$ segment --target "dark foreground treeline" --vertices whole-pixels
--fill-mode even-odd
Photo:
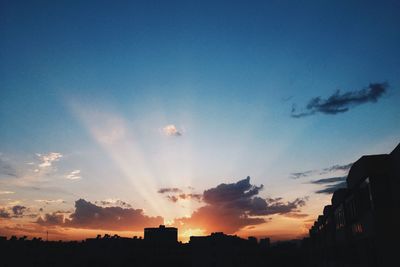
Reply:
[[[52,266],[137,266],[213,266],[305,266],[301,248],[297,243],[287,242],[276,244],[270,247],[261,247],[244,239],[239,239],[232,241],[232,239],[220,240],[210,240],[203,242],[164,244],[158,244],[147,242],[141,239],[115,238],[95,239],[80,242],[46,242],[39,240],[0,240],[0,251],[1,259],[0,266],[39,266],[43,267]]]

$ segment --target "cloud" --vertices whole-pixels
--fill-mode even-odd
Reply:
[[[320,190],[316,191],[316,193],[321,194],[330,194],[340,188],[345,188],[347,187],[346,178],[348,176],[342,176],[338,177],[332,177],[326,178],[310,181],[310,183],[320,185],[324,185],[324,188]]]
[[[165,197],[172,202],[176,203],[177,202],[180,200],[196,200],[200,202],[202,199],[202,194],[190,193],[185,193],[182,189],[178,188],[162,188],[158,190],[158,193],[163,194],[169,193],[173,193],[174,194],[169,194]],[[190,190],[191,190],[195,189],[192,187],[187,188]]]
[[[80,176],[81,171],[79,170],[75,170],[71,171],[68,175],[67,174],[65,178],[71,180],[76,180],[81,179],[81,174]]]
[[[75,211],[67,218],[59,216],[59,214],[46,214],[45,217],[39,217],[36,223],[43,225],[51,225],[64,227],[88,229],[114,230],[119,231],[141,231],[144,227],[153,226],[157,226],[163,223],[163,218],[159,216],[157,217],[150,217],[143,214],[143,210],[139,209],[115,207],[101,207],[94,204],[83,199],[80,199],[75,202]]]
[[[263,185],[257,186],[250,184],[250,177],[244,178],[246,179],[241,180],[236,183],[226,184],[224,183],[217,186],[217,187],[206,190],[203,194],[204,198],[204,201],[210,204],[224,204],[242,200],[248,200],[259,193],[259,192],[263,187]]]
[[[310,170],[302,172],[291,173],[290,178],[295,179],[308,177],[312,176],[325,175],[329,174],[332,175],[339,175],[341,176],[326,177],[309,181],[309,183],[317,185],[324,185],[323,189],[317,190],[316,193],[321,194],[331,194],[337,189],[341,188],[346,187],[346,179],[347,175],[342,175],[345,173],[347,174],[351,167],[353,163],[346,164],[341,164],[343,165],[338,164],[328,167],[322,169]]]
[[[0,218],[5,219],[7,219],[11,217],[9,212],[8,212],[3,208],[1,209],[0,210]]]
[[[95,201],[95,204],[104,207],[117,207],[128,208],[132,208],[132,206],[128,203],[119,199],[108,198],[108,199],[103,200],[99,201]]]
[[[235,183],[227,184],[223,183],[214,188],[209,189],[204,191],[203,196],[203,201],[207,204],[192,213],[191,217],[175,219],[175,224],[189,228],[196,228],[205,229],[210,232],[215,231],[223,231],[227,233],[233,233],[245,227],[264,223],[267,221],[262,217],[267,215],[280,214],[295,213],[299,212],[299,208],[306,204],[307,198],[298,198],[291,202],[284,202],[281,197],[273,199],[269,198],[265,199],[258,196],[259,192],[263,189],[263,185],[258,186],[250,184],[250,176]]]
[[[329,114],[333,115],[346,112],[352,108],[359,105],[371,102],[372,103],[376,103],[381,96],[386,92],[388,87],[388,83],[372,83],[367,87],[356,91],[352,91],[346,92],[341,94],[340,90],[337,90],[334,94],[330,96],[326,99],[321,99],[321,97],[315,97],[310,100],[305,109],[306,111],[298,112],[294,104],[292,108],[291,115],[294,118],[299,118],[307,116],[314,115],[317,113]]]
[[[45,199],[37,199],[39,200],[35,200],[35,202],[43,203],[47,205],[49,204],[60,203],[66,203],[66,201],[62,199],[47,200]]]
[[[325,178],[317,180],[311,181],[312,184],[328,184],[333,183],[346,181],[346,176],[343,176],[339,177],[335,177]]]
[[[311,175],[316,172],[314,171],[316,170],[308,170],[310,171],[298,172],[292,173],[290,174],[292,179],[297,179],[310,176]]]
[[[25,211],[27,211],[27,209],[25,206],[17,205],[16,205],[11,208],[11,209],[13,213],[13,216],[16,217],[21,217],[23,216]]]
[[[57,212],[52,212],[54,213],[46,214],[45,213],[44,218],[40,217],[38,218],[36,222],[40,225],[45,226],[56,226],[63,225],[64,223],[64,214]]]
[[[167,199],[175,203],[176,202],[179,200],[192,200],[192,199],[200,202],[202,199],[202,194],[195,194],[191,193],[187,194],[186,193],[182,193],[180,194],[173,195],[169,195],[168,194]]]
[[[162,129],[164,134],[168,136],[181,136],[182,134],[182,132],[178,130],[176,126],[172,124],[168,125],[167,125]]]
[[[268,198],[265,200],[266,206],[260,201],[258,209],[259,210],[253,211],[249,214],[260,215],[264,215],[281,214],[279,215],[293,214],[299,212],[299,208],[305,206],[307,201],[308,201],[308,197],[305,197],[301,198],[297,198],[293,201],[290,201],[286,202],[282,201],[282,198]]]
[[[342,165],[338,164],[328,167],[321,169],[309,170],[301,172],[295,172],[290,174],[290,178],[295,179],[303,178],[312,176],[317,175],[322,175],[329,174],[337,172],[348,172],[350,169],[353,163],[347,163],[349,164],[344,164]]]
[[[348,163],[350,164],[339,165],[337,164],[330,167],[326,168],[323,169],[323,173],[327,173],[337,171],[349,171],[351,167],[354,164],[352,163]]]
[[[16,192],[10,191],[0,191],[0,195],[13,194]]]
[[[165,193],[181,193],[182,191],[181,189],[177,188],[160,188],[158,191],[158,193],[164,194]]]
[[[347,184],[344,180],[344,182],[337,183],[330,185],[325,186],[325,188],[321,190],[316,191],[316,193],[321,194],[331,194],[335,192],[337,190],[341,188],[347,188]]]
[[[51,167],[53,163],[58,161],[64,156],[60,153],[56,152],[51,152],[47,154],[41,154],[37,153],[36,155],[40,158],[41,161],[42,162],[37,165],[41,168]]]

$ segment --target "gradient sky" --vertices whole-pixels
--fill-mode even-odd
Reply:
[[[78,221],[78,199],[84,213],[89,201],[101,211],[118,206],[113,212],[143,210],[132,216],[132,225],[138,226],[135,215],[157,225],[157,216],[161,216],[165,223],[179,227],[182,241],[192,234],[205,234],[218,229],[243,236],[270,236],[274,240],[300,237],[308,232],[309,226],[330,200],[330,194],[317,192],[336,185],[325,180],[319,183],[311,182],[321,179],[346,176],[350,164],[365,154],[390,153],[400,140],[400,22],[398,1],[204,1],[8,1],[0,0],[0,235],[43,236],[48,230],[52,239],[78,239],[106,232],[129,236],[142,234],[141,230],[121,226],[106,214],[105,226]],[[252,208],[234,207],[235,216],[218,221],[214,211],[225,213],[228,199],[211,198],[204,192],[220,193],[230,187],[241,200],[262,199],[268,206],[256,216]],[[250,220],[230,229],[225,226],[242,215]],[[158,191],[163,188],[177,188],[164,193]],[[241,187],[248,180],[250,188]],[[224,182],[228,186],[216,187]]]

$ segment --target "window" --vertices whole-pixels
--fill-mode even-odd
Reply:
[[[336,225],[336,229],[340,229],[344,227],[345,225],[345,221],[343,205],[341,204],[335,211],[335,217]]]
[[[351,220],[356,218],[357,217],[357,213],[355,200],[353,196],[350,196],[346,201],[346,211],[348,215],[348,219],[349,217]]]
[[[353,235],[358,235],[363,233],[363,228],[361,224],[362,223],[356,223],[352,225],[352,231]]]

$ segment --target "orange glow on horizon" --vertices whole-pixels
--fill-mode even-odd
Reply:
[[[7,236],[8,238],[15,234],[18,237],[26,236],[29,238],[39,237],[46,241],[47,230],[49,234],[48,238],[53,241],[64,240],[62,241],[84,240],[87,238],[94,238],[98,235],[104,236],[106,234],[112,236],[117,235],[121,237],[133,238],[135,236],[139,238],[143,238],[143,231],[116,231],[108,230],[86,229],[73,228],[53,227],[44,227],[32,222],[22,223],[15,223],[3,221],[0,222],[1,231],[0,235]],[[276,216],[274,223],[270,222],[263,225],[247,227],[234,233],[225,233],[227,234],[236,235],[243,238],[253,236],[260,238],[268,237],[275,241],[292,239],[304,237],[308,234],[308,227],[310,223],[307,223],[301,220]],[[190,236],[202,236],[211,234],[212,231],[207,231],[206,229],[185,227],[179,228],[178,226],[178,240],[184,243],[188,242],[190,240]]]

